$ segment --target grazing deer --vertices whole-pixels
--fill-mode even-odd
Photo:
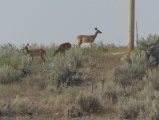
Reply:
[[[58,53],[64,53],[65,55],[65,50],[69,50],[71,48],[71,44],[68,42],[64,43],[63,43],[59,45],[58,49],[54,51],[53,56],[54,56]]]
[[[26,55],[28,55],[28,56],[31,60],[32,61],[33,61],[33,57],[37,56],[41,56],[40,57],[43,62],[45,62],[45,60],[43,56],[44,56],[44,53],[46,56],[46,51],[43,49],[37,49],[29,50],[28,48],[29,44],[25,45],[27,46],[23,46],[25,47],[21,49],[26,51]]]
[[[103,33],[101,31],[96,28],[95,29],[96,31],[94,35],[78,35],[76,38],[76,44],[77,42],[76,46],[80,47],[80,46],[83,42],[86,43],[90,43],[91,48],[92,47],[92,43],[93,43],[98,34],[99,33]]]

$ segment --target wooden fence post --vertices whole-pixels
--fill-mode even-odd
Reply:
[[[135,0],[128,0],[128,52],[131,52],[134,48],[134,28],[135,14]]]

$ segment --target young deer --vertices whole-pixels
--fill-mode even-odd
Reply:
[[[29,44],[28,44],[25,46],[23,47],[25,48],[21,49],[26,51],[26,55],[32,60],[30,61],[33,61],[33,57],[37,56],[41,56],[40,57],[43,62],[45,62],[45,60],[43,56],[46,55],[46,51],[45,50],[40,48],[41,49],[37,49],[29,50],[28,48]]]
[[[101,35],[102,32],[96,28],[95,29],[96,31],[94,35],[80,35],[76,37],[76,44],[77,42],[76,46],[80,47],[80,46],[83,42],[86,43],[90,43],[91,48],[92,47],[92,43],[93,43],[99,32]]]
[[[59,45],[58,49],[54,51],[53,56],[54,56],[58,53],[64,53],[65,55],[65,50],[69,50],[71,48],[71,44],[68,42],[64,43],[63,43]]]

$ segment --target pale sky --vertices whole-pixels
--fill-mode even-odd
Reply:
[[[29,43],[33,43],[42,44],[48,45],[53,43],[58,44],[65,42],[69,42],[74,45],[76,36],[81,34],[86,35],[90,35],[95,33],[94,27],[97,27],[102,33],[97,36],[95,42],[103,41],[103,43],[119,45],[127,45],[127,41],[128,35],[127,36],[128,24],[128,0],[0,0],[0,44],[11,43],[17,45]],[[158,15],[159,7],[159,0],[136,0],[136,17],[135,19],[138,23],[138,27],[139,37],[147,37],[148,34],[159,34],[159,13]]]

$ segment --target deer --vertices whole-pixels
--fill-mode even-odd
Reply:
[[[80,47],[82,43],[90,43],[90,47],[92,48],[92,44],[95,40],[96,36],[97,38],[98,33],[102,34],[102,32],[96,28],[95,29],[96,31],[94,35],[78,35],[76,38],[76,44],[77,42],[76,46]]]
[[[53,56],[54,56],[58,53],[64,53],[65,55],[65,51],[70,49],[71,48],[71,44],[68,42],[64,43],[63,43],[58,46],[57,50],[54,51]]]
[[[29,44],[28,44],[21,49],[24,50],[25,50],[26,54],[31,60],[31,63],[33,61],[33,57],[40,56],[41,60],[44,62],[45,62],[44,55],[46,55],[46,51],[45,50],[40,48],[38,49],[29,50],[28,48]]]

